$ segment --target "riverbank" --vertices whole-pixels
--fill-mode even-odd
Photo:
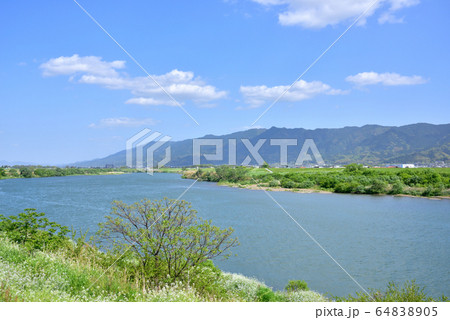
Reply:
[[[0,168],[0,179],[30,178],[54,177],[69,176],[99,175],[118,175],[122,174],[131,173],[141,172],[141,170],[134,169],[125,167],[115,168],[73,168],[69,167],[65,168],[55,167],[29,166],[18,166],[16,167],[4,168]]]
[[[108,258],[103,266],[100,261],[107,255],[89,246],[80,246],[73,242],[67,247],[56,252],[42,251],[29,251],[23,246],[12,242],[0,234],[0,302],[58,302],[62,301],[85,302],[118,302],[125,301],[156,302],[202,302],[217,301],[240,302],[254,302],[263,301],[268,297],[277,301],[296,302],[319,302],[330,301],[324,296],[312,290],[282,291],[274,292],[261,281],[238,274],[220,272],[220,276],[210,285],[217,286],[219,294],[201,291],[195,283],[172,283],[161,286],[150,287],[141,284],[133,279],[131,274],[117,266],[108,267]],[[207,276],[210,271],[206,267],[198,273]]]
[[[336,193],[382,195],[425,198],[437,200],[444,199],[450,199],[450,168],[389,169],[385,168],[364,168],[358,165],[353,165],[343,169],[312,169],[288,168],[280,169],[232,167],[225,166],[194,170],[184,170],[182,178],[195,179],[202,181],[216,182],[225,186],[255,190],[278,191],[286,191],[298,193]]]
[[[257,190],[269,191],[280,192],[288,192],[306,194],[316,193],[321,194],[336,194],[336,192],[314,189],[293,189],[278,187],[274,188],[262,186],[255,184],[246,185],[242,185],[238,183],[223,183],[219,182],[217,185],[225,187],[238,188],[242,189]],[[416,196],[404,194],[398,194],[394,195],[386,194],[378,194],[381,196],[407,197],[414,198],[421,198],[431,200],[441,200],[445,199],[450,200],[450,196],[436,196],[430,197]]]

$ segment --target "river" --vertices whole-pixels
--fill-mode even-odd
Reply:
[[[303,194],[287,192],[269,192],[272,196],[304,229],[300,228],[275,202],[262,191],[230,188],[207,182],[198,182],[183,196],[185,200],[190,201],[200,217],[212,220],[215,225],[234,228],[241,246],[232,249],[233,255],[227,260],[216,259],[215,263],[223,270],[257,278],[275,289],[283,289],[289,280],[296,279],[306,280],[310,288],[320,292],[336,295],[345,295],[362,290],[345,272],[343,268],[364,288],[385,288],[389,281],[400,283],[414,279],[433,296],[450,295],[450,200],[434,200],[404,197],[332,194]],[[46,213],[50,220],[79,229],[95,232],[104,215],[110,211],[112,200],[120,200],[130,203],[144,198],[157,199],[164,197],[176,198],[194,181],[181,179],[179,175],[160,173],[152,176],[145,174],[135,174],[92,176],[80,176],[0,180],[0,213],[6,215],[19,213],[25,208],[33,208]]]

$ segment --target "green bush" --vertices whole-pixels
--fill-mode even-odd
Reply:
[[[382,291],[370,289],[368,294],[364,292],[357,292],[355,296],[350,295],[346,297],[333,297],[336,301],[359,302],[368,302],[372,301],[381,302],[421,302],[444,301],[449,301],[448,297],[443,296],[439,299],[435,300],[433,297],[429,296],[424,292],[424,288],[418,286],[413,279],[413,281],[406,281],[403,286],[399,287],[398,285],[393,282],[389,282],[386,290]]]
[[[257,301],[260,302],[276,302],[277,300],[277,298],[275,294],[270,288],[266,287],[259,287],[257,291]]]
[[[205,295],[213,296],[218,298],[227,299],[227,293],[225,287],[219,282],[222,277],[222,271],[216,267],[211,260],[207,260],[199,265],[190,269],[188,273],[187,281],[190,287],[194,288],[196,292],[204,296]]]
[[[281,181],[281,187],[286,188],[295,188],[296,184],[292,180],[285,178],[284,177]]]
[[[68,241],[67,234],[70,232],[68,228],[59,224],[50,221],[45,217],[45,213],[40,213],[36,212],[36,209],[25,209],[24,212],[16,216],[10,216],[6,217],[0,214],[0,230],[11,240],[18,243],[23,244],[30,250],[35,249],[41,250],[44,249],[52,250],[60,247]]]
[[[352,173],[356,173],[365,171],[367,169],[365,168],[364,168],[362,164],[359,164],[354,163],[347,165],[344,170],[344,172]]]
[[[393,184],[391,190],[390,189],[390,194],[394,194],[394,195],[398,194],[402,194],[404,191],[404,185],[400,182],[398,181]]]
[[[299,183],[298,187],[300,188],[309,189],[307,188],[311,188],[316,184],[310,180],[306,180],[304,181]]]
[[[276,187],[280,186],[280,182],[277,180],[271,180],[269,183],[269,187]]]
[[[25,167],[20,170],[20,175],[25,178],[30,178],[32,177],[32,173],[33,173],[31,169],[27,167]]]
[[[302,280],[290,280],[285,288],[285,290],[289,292],[296,291],[308,291],[309,289],[307,284],[306,281]]]
[[[375,179],[372,184],[370,188],[366,191],[369,193],[374,194],[379,194],[386,193],[387,183],[384,181],[380,179]]]

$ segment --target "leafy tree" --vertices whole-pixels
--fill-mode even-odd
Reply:
[[[351,172],[355,173],[364,171],[365,169],[362,164],[359,164],[354,163],[347,165],[344,170],[344,172]]]
[[[33,173],[31,169],[27,167],[25,167],[20,170],[20,175],[25,178],[30,178],[32,177],[32,173]]]
[[[280,183],[281,185],[281,187],[286,188],[295,188],[296,184],[292,180],[285,178],[283,178]]]
[[[277,298],[274,292],[269,288],[260,286],[258,288],[256,293],[258,302],[277,302]]]
[[[249,168],[244,167],[240,166],[233,168],[235,167],[227,166],[223,165],[215,168],[215,171],[218,177],[219,181],[237,182],[241,182],[248,179],[247,174],[249,170]]]
[[[380,179],[375,179],[372,184],[373,185],[369,188],[368,192],[374,194],[379,194],[386,193],[387,183],[384,181]]]
[[[210,222],[197,217],[195,210],[191,209],[191,204],[183,200],[173,200],[165,198],[161,200],[153,201],[145,199],[130,205],[124,203],[120,201],[114,201],[111,214],[106,217],[106,222],[100,224],[99,235],[105,239],[113,239],[114,247],[120,252],[126,252],[131,251],[138,258],[140,267],[145,275],[160,281],[168,278],[172,281],[185,278],[189,269],[200,265],[206,261],[221,255],[229,257],[225,252],[232,247],[238,245],[237,239],[231,237],[233,228],[224,229],[214,226]]]
[[[285,290],[289,292],[298,291],[302,290],[303,291],[308,291],[309,289],[307,284],[306,281],[302,280],[290,280],[285,288]]]
[[[45,213],[39,213],[34,209],[25,209],[24,212],[16,216],[10,216],[6,217],[0,214],[0,231],[4,232],[7,237],[11,240],[24,245],[29,249],[55,249],[62,245],[68,238],[65,236],[69,233],[69,229],[54,222],[49,221],[45,216]]]
[[[6,176],[6,172],[4,168],[0,168],[0,177],[5,176]]]
[[[402,183],[398,181],[399,182],[395,182],[392,186],[392,188],[390,192],[392,194],[399,194],[403,193],[404,189],[402,188],[404,187]]]

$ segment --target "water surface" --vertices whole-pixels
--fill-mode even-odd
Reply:
[[[334,258],[365,288],[384,288],[389,281],[401,282],[414,279],[431,294],[437,297],[443,294],[450,295],[450,236],[450,201],[402,197],[325,194],[300,194],[288,192],[271,192],[271,194],[323,247]],[[224,227],[232,226],[240,242],[240,246],[232,250],[235,255],[224,261],[219,258],[216,262],[223,270],[257,278],[276,289],[282,289],[290,279],[305,279],[312,289],[325,293],[343,295],[362,290],[262,191],[229,188],[206,182],[197,182],[182,198],[191,202],[201,218],[212,219],[214,224]],[[128,174],[124,175],[56,177],[46,178],[0,180],[0,214],[17,214],[25,208],[35,208],[46,213],[50,219],[75,228],[95,232],[98,224],[109,211],[113,200],[120,200],[131,203],[143,198],[156,199],[164,197],[176,198],[194,181],[181,179],[177,174]]]

